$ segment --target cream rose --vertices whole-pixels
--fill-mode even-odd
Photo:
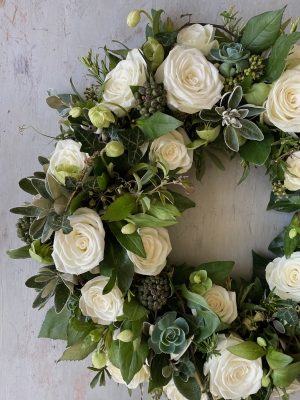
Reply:
[[[223,322],[230,324],[237,318],[238,312],[237,314],[236,293],[234,292],[228,291],[224,288],[218,285],[213,285],[211,289],[207,290],[203,295],[203,296],[212,310],[216,313]]]
[[[266,112],[269,119],[276,127],[286,132],[300,132],[300,65],[292,69],[285,71],[275,83],[269,94],[266,104]]]
[[[169,400],[186,400],[186,399],[178,390],[172,378],[167,385],[163,387],[163,390],[165,394]]]
[[[142,239],[142,240],[146,254],[146,258],[143,258],[127,250],[128,255],[130,259],[133,263],[135,272],[139,274],[146,275],[156,275],[160,273],[166,264],[166,259],[168,255],[172,249],[170,240],[169,235],[167,229],[162,227],[156,228],[140,228],[138,231]]]
[[[120,369],[116,368],[108,359],[107,361],[107,369],[111,376],[114,381],[120,384],[124,384],[130,389],[134,389],[138,387],[138,385],[144,382],[148,382],[149,380],[150,374],[150,370],[148,366],[144,364],[140,371],[136,373],[130,383],[128,384],[123,380]]]
[[[105,233],[102,222],[98,214],[94,211],[88,208],[79,208],[69,217],[70,223],[73,229],[69,234],[64,234],[61,229],[55,233],[52,256],[57,270],[63,272],[78,275],[90,271],[98,265],[103,260],[104,254],[104,241]]]
[[[284,185],[288,190],[295,191],[300,189],[300,151],[297,151],[292,154],[286,161],[290,166],[288,169],[290,173],[296,176],[295,178],[287,173],[285,173],[285,176]]]
[[[154,140],[151,145],[149,155],[150,159],[158,159],[157,154],[160,154],[167,162],[169,165],[171,171],[177,168],[181,168],[177,173],[185,173],[191,168],[193,160],[193,150],[187,150],[186,145],[191,142],[185,130],[181,128],[177,128],[177,130],[174,130]]]
[[[52,174],[57,180],[63,184],[65,184],[65,177],[68,176],[74,177],[78,180],[80,178],[82,171],[85,165],[85,160],[89,155],[80,151],[82,144],[70,139],[64,140],[58,140],[55,150],[49,157],[50,162],[48,172]]]
[[[210,374],[210,390],[215,399],[219,399],[223,397],[225,399],[235,399],[246,398],[250,395],[256,393],[261,387],[261,380],[263,376],[262,362],[260,358],[256,360],[248,360],[231,354],[227,349],[228,347],[239,344],[244,341],[238,337],[232,336],[226,338],[225,334],[219,334],[217,350],[220,350],[220,355],[212,355],[204,365],[204,375]]]
[[[159,67],[155,75],[155,79],[159,83],[163,82],[167,91],[167,98],[168,106],[172,109],[177,109],[183,112],[190,114],[196,113],[203,109],[211,109],[214,104],[216,104],[221,97],[221,92],[223,85],[217,68],[207,60],[200,50],[181,45],[177,45],[170,52],[167,58]]]
[[[212,25],[208,24],[204,26],[198,24],[194,24],[189,26],[182,29],[178,34],[177,39],[177,43],[181,45],[185,45],[199,49],[206,57],[210,53],[211,49],[219,49],[219,44],[217,40],[213,40],[213,31],[214,29]]]
[[[108,325],[117,320],[117,317],[123,314],[123,306],[124,300],[122,297],[122,293],[116,285],[108,294],[103,295],[103,290],[109,280],[109,277],[97,276],[97,277],[89,281],[82,287],[81,291],[82,295],[79,301],[79,306],[84,316],[90,316],[95,323],[102,325]]]
[[[275,287],[275,294],[276,294],[283,299],[291,299],[298,302],[300,301],[300,252],[294,252],[287,260],[286,257],[276,258],[266,266],[266,279],[271,290]]]
[[[135,101],[130,86],[140,86],[144,84],[146,80],[146,75],[145,62],[137,49],[134,49],[128,53],[127,59],[119,62],[115,68],[106,75],[106,85],[103,94],[103,104],[109,108],[118,116],[124,116],[125,112],[119,107],[104,103],[107,102],[115,103],[121,106],[127,111],[135,106]]]

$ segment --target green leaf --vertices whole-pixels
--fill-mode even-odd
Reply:
[[[20,214],[25,216],[34,217],[38,217],[43,210],[44,209],[31,205],[27,206],[23,206],[17,207],[10,209],[10,213],[11,212],[15,214]]]
[[[228,102],[228,108],[232,109],[236,109],[239,105],[242,99],[243,95],[243,91],[241,87],[242,86],[236,86],[229,97]]]
[[[246,162],[246,166],[245,164],[243,174],[242,176],[238,183],[239,186],[248,176],[250,172],[250,167],[248,162]]]
[[[267,259],[259,255],[253,251],[252,250],[253,262],[253,272],[252,279],[250,280],[254,281],[256,277],[257,278],[261,280],[261,282],[265,282],[265,270],[267,265],[269,264],[270,260]]]
[[[120,197],[110,205],[108,209],[105,213],[101,218],[102,220],[106,220],[111,222],[123,220],[124,219],[131,213],[135,206],[136,200],[137,199],[129,194],[126,194]]]
[[[56,288],[54,300],[55,309],[56,313],[60,313],[64,310],[65,306],[68,301],[69,297],[70,297],[71,293],[68,287],[63,283],[59,283]]]
[[[98,344],[97,342],[96,342],[89,346],[85,347],[84,346],[84,340],[86,336],[87,336],[89,332],[86,332],[76,343],[64,351],[63,355],[61,357],[58,361],[77,361],[85,359],[87,356],[95,350]]]
[[[276,11],[265,12],[250,19],[245,26],[241,40],[241,43],[245,49],[255,54],[259,54],[273,46],[280,32],[281,24],[282,17],[286,7]]]
[[[235,128],[229,125],[228,127],[227,125],[223,132],[224,134],[224,139],[227,146],[232,150],[236,152],[239,150],[239,146],[238,137]]]
[[[31,247],[31,245],[27,245],[16,249],[7,250],[6,253],[10,258],[15,259],[23,259],[30,258],[29,250]]]
[[[71,315],[70,311],[65,307],[60,314],[56,314],[54,306],[48,310],[45,318],[38,336],[40,338],[48,338],[56,340],[67,340],[67,329],[69,321]]]
[[[187,322],[189,326],[189,336],[192,335],[198,334],[204,327],[205,326],[204,321],[202,316],[196,316],[187,314],[183,316],[185,317],[184,318]]]
[[[211,314],[211,312],[205,311],[196,310],[198,317],[202,317],[204,325],[203,329],[200,332],[197,336],[196,339],[198,341],[204,340],[210,336],[216,331],[220,324],[220,320],[218,316],[214,314]]]
[[[183,381],[180,377],[173,374],[173,379],[176,387],[181,394],[188,400],[200,400],[201,398],[201,390],[199,385],[196,379],[191,377],[189,378],[187,382]]]
[[[279,368],[275,370],[271,373],[271,375],[274,385],[278,386],[279,387],[284,387],[284,388],[290,385],[297,377],[300,373],[300,362],[295,362],[297,363],[290,364],[282,368]]]
[[[272,191],[270,195],[270,200],[267,207],[267,210],[275,210],[281,212],[295,212],[299,210],[300,210],[300,190],[292,192],[287,190],[286,193],[288,196],[288,198],[282,197],[277,197]]]
[[[27,178],[24,178],[19,181],[19,185],[22,190],[34,196],[35,195],[39,193],[37,191],[31,182],[31,179]]]
[[[82,192],[80,193],[72,199],[69,210],[71,215],[80,207],[85,196],[85,194],[86,193]]]
[[[172,195],[174,199],[174,203],[177,208],[181,213],[190,208],[192,208],[196,206],[196,204],[191,200],[185,196],[184,196],[179,193],[169,190],[169,191]]]
[[[76,343],[84,334],[84,331],[78,331],[73,328],[71,323],[69,320],[69,323],[67,327],[67,347],[69,347]]]
[[[152,203],[148,212],[151,215],[157,218],[165,220],[175,219],[175,217],[182,217],[182,215],[177,208],[173,205],[167,203],[165,204],[158,200],[156,200],[155,203]]]
[[[179,285],[183,283],[181,282],[189,281],[189,277],[191,273],[195,271],[195,267],[193,266],[189,266],[188,264],[184,263],[184,264],[177,266],[173,266],[174,270],[172,277],[172,281],[175,285]]]
[[[142,318],[150,312],[146,309],[146,308],[142,306],[138,300],[134,297],[132,297],[130,301],[131,302],[127,301],[124,302],[123,311],[125,315],[130,321],[134,321],[138,320]]]
[[[269,347],[267,352],[266,359],[269,365],[273,370],[284,367],[291,363],[293,360],[293,358],[287,355],[275,350],[274,348],[270,347]]]
[[[95,388],[99,380],[100,376],[101,372],[102,373],[101,371],[97,373],[93,379],[90,384],[90,386],[92,389]]]
[[[246,341],[239,344],[232,346],[231,346],[226,349],[231,353],[239,357],[241,357],[250,360],[257,360],[257,359],[266,355],[267,351],[260,346],[256,343],[250,341]]]
[[[51,229],[55,231],[59,231],[61,229],[64,234],[69,234],[73,229],[71,225],[70,226],[70,221],[67,215],[64,215],[60,216],[55,212],[50,212],[48,215],[48,223]]]
[[[209,311],[213,314],[214,314],[212,310],[210,308],[205,299],[201,296],[197,294],[193,293],[188,290],[184,284],[180,286],[181,296],[190,302],[191,302],[202,307],[204,309]]]
[[[261,141],[265,138],[261,131],[259,127],[253,122],[246,119],[240,119],[240,122],[243,128],[239,128],[238,131],[244,138],[251,140]]]
[[[251,140],[246,142],[242,147],[241,145],[239,152],[241,157],[246,161],[256,165],[264,165],[267,160],[270,154],[271,150],[271,146],[274,141],[274,136],[270,133],[264,134],[264,140],[259,142]]]
[[[175,31],[171,32],[160,32],[156,34],[155,38],[161,42],[164,47],[172,46],[176,41],[178,33],[178,31]]]
[[[58,96],[51,96],[46,99],[46,104],[47,102],[48,106],[54,109],[58,109],[63,106],[64,106],[63,102],[61,100]]]
[[[136,125],[143,131],[146,140],[155,139],[177,128],[183,124],[183,122],[176,119],[166,114],[159,112],[157,112],[150,117],[146,119],[140,118],[136,120]]]
[[[148,345],[146,341],[142,340],[140,344],[137,349],[134,349],[134,346],[132,342],[119,342],[119,354],[120,368],[123,379],[128,384],[130,383],[136,373],[140,371],[143,366],[149,351]]]
[[[285,320],[287,323],[293,326],[295,326],[297,325],[299,321],[297,311],[292,308],[289,308],[285,309],[281,309],[277,311],[277,318]]]
[[[116,269],[114,269],[113,268],[112,273],[108,282],[105,286],[103,290],[103,295],[105,295],[109,293],[114,288],[116,281]]]
[[[276,81],[280,77],[284,71],[286,66],[286,59],[292,48],[298,41],[300,38],[300,32],[295,32],[288,34],[283,34],[278,37],[273,47],[272,46],[272,51],[270,56],[267,60],[264,72],[263,81],[272,82]]]
[[[111,231],[122,246],[127,250],[141,257],[142,257],[146,258],[146,254],[141,237],[140,236],[137,232],[127,235],[122,233],[121,231],[122,227],[126,225],[127,223],[123,221],[116,221],[118,222],[113,222],[109,223],[109,227]]]
[[[118,133],[118,135],[126,149],[128,150],[128,155],[129,165],[133,165],[137,164],[142,157],[142,151],[140,147],[144,142],[145,141],[143,133],[138,127],[134,127],[133,129],[121,130]]]
[[[281,257],[284,255],[283,241],[284,239],[285,231],[282,231],[270,244],[268,248],[269,251],[273,252],[276,256]]]
[[[34,187],[43,198],[52,202],[54,201],[54,200],[50,193],[47,191],[46,186],[45,180],[33,178],[32,177],[31,182]]]
[[[209,278],[213,281],[213,283],[218,285],[219,284],[223,283],[225,280],[230,274],[235,263],[232,261],[214,261],[216,262],[205,263],[200,265],[195,269],[198,271],[202,270],[206,270]]]
[[[105,172],[104,172],[100,175],[102,176],[98,176],[97,179],[98,184],[101,190],[103,191],[107,188],[109,181],[109,177],[107,173]]]
[[[153,17],[153,32],[154,36],[158,34],[160,32],[161,18],[160,19],[161,14],[165,11],[163,9],[159,9],[161,10],[156,11]]]
[[[135,224],[137,228],[146,227],[162,227],[174,225],[178,223],[178,221],[174,219],[170,220],[162,220],[147,214],[140,213],[140,214],[131,215],[128,219],[134,224]]]
[[[92,132],[87,131],[78,126],[74,126],[73,129],[74,129],[74,133],[76,140],[82,144],[81,151],[81,152],[85,152],[89,154],[91,156],[97,151],[101,151],[105,146],[105,144],[100,142],[100,139],[101,135],[98,135]]]
[[[208,151],[206,151],[206,153],[212,161],[217,167],[218,168],[221,170],[225,171],[225,168],[220,159],[214,154]]]
[[[162,387],[166,385],[167,385],[171,378],[171,376],[167,378],[165,378],[162,374],[162,369],[167,366],[169,365],[168,359],[166,355],[163,353],[161,354],[156,354],[152,360],[150,367],[151,375],[148,392],[151,393],[154,389]]]
[[[299,240],[299,236],[298,235],[294,236],[296,237],[290,238],[289,234],[292,229],[293,229],[290,225],[285,231],[283,244],[284,250],[284,254],[286,258],[289,258],[295,250],[298,244]]]

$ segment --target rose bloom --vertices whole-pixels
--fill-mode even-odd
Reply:
[[[142,86],[146,80],[146,74],[145,61],[137,49],[134,49],[129,52],[126,59],[119,62],[115,68],[106,75],[106,84],[103,93],[103,104],[112,110],[117,116],[124,116],[125,112],[119,107],[104,102],[110,102],[115,103],[123,107],[127,111],[134,107],[135,107],[135,99],[129,85],[138,86]]]
[[[61,229],[55,233],[52,256],[57,270],[63,272],[78,275],[90,271],[98,265],[103,260],[104,254],[104,241],[105,233],[102,222],[98,214],[94,211],[88,208],[79,208],[69,217],[70,223],[74,230],[68,234],[64,234]]]
[[[184,45],[199,49],[206,57],[210,53],[211,49],[219,49],[219,44],[217,40],[213,40],[213,26],[209,24],[203,26],[199,24],[194,24],[184,28],[178,33],[177,38],[177,44]]]
[[[49,157],[50,162],[48,172],[52,174],[59,181],[63,184],[65,184],[65,176],[72,176],[79,180],[82,170],[85,165],[85,160],[89,155],[80,151],[82,144],[70,139],[65,140],[59,140],[56,145],[55,150]]]
[[[116,285],[108,294],[103,295],[103,290],[109,280],[109,277],[97,276],[97,277],[89,281],[82,287],[81,291],[82,295],[79,301],[79,306],[83,314],[83,315],[91,317],[94,322],[101,325],[108,325],[117,320],[117,317],[123,314],[123,306],[124,300],[122,297],[122,293]]]
[[[287,260],[286,257],[276,258],[266,266],[266,279],[271,290],[275,287],[275,294],[284,299],[291,299],[298,302],[300,301],[300,252],[294,252]]]
[[[275,83],[269,94],[266,104],[266,110],[269,120],[278,128],[288,133],[293,132],[300,132],[300,64],[296,67],[285,71]]]
[[[220,350],[220,355],[212,355],[204,365],[203,371],[206,376],[210,372],[210,390],[215,399],[219,399],[223,397],[225,399],[235,399],[246,398],[252,394],[255,394],[261,387],[261,380],[263,376],[262,362],[261,358],[254,360],[249,360],[242,358],[230,353],[227,348],[244,342],[241,338],[230,335],[227,339],[224,334],[219,334],[217,350]]]
[[[207,60],[200,50],[181,45],[177,45],[170,52],[166,59],[159,67],[155,75],[155,79],[159,83],[163,82],[167,93],[167,102],[170,109],[175,109],[190,114],[196,113],[203,109],[211,109],[214,104],[216,104],[221,97],[221,92],[223,85],[217,68]]]
[[[218,315],[222,322],[230,324],[237,318],[238,312],[237,314],[236,293],[234,292],[228,291],[221,286],[217,285],[213,285],[211,289],[207,290],[203,295],[203,296],[212,310]]]
[[[292,154],[286,161],[290,166],[288,168],[289,172],[292,172],[290,173],[297,176],[295,177],[294,177],[285,172],[285,176],[284,185],[288,190],[295,191],[300,189],[300,151],[297,151]]]
[[[124,384],[130,389],[134,389],[138,387],[138,385],[144,382],[148,382],[149,381],[150,371],[149,367],[147,365],[143,365],[143,366],[140,371],[136,373],[130,383],[128,384],[123,380],[120,369],[116,368],[107,358],[107,369],[111,376],[114,381],[120,384]]]
[[[185,173],[191,168],[193,160],[193,150],[187,150],[186,145],[191,142],[185,130],[181,128],[177,128],[177,130],[174,130],[154,140],[151,145],[149,155],[150,159],[155,159],[159,160],[156,154],[160,154],[167,162],[171,171],[177,168],[181,168],[177,173]]]
[[[172,249],[170,240],[169,235],[167,229],[162,227],[154,228],[149,227],[147,228],[143,228],[137,229],[140,235],[143,243],[146,254],[146,258],[143,258],[129,251],[127,251],[129,258],[133,262],[134,266],[134,271],[139,274],[146,275],[156,275],[160,273],[166,264],[166,259],[168,255]]]

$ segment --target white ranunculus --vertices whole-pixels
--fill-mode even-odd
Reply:
[[[266,104],[266,110],[269,120],[278,128],[286,132],[300,132],[300,65],[292,69],[285,71],[275,83],[268,96]]]
[[[206,57],[210,53],[211,49],[218,49],[219,45],[218,41],[213,39],[213,31],[214,29],[212,25],[208,24],[204,26],[198,24],[194,24],[184,28],[178,33],[177,38],[177,43],[181,45],[185,45],[199,49]]]
[[[186,46],[176,45],[170,52],[167,58],[159,67],[155,75],[155,79],[159,83],[163,82],[167,91],[167,102],[169,107],[186,113],[191,114],[198,112],[203,109],[211,109],[218,101],[221,97],[221,91],[223,87],[219,72],[215,66],[207,60],[200,50]]]
[[[300,46],[296,44],[293,48],[291,53],[287,58],[287,69],[292,69],[300,65]]]
[[[84,285],[81,290],[82,295],[79,301],[79,306],[84,316],[90,316],[95,323],[102,325],[108,325],[117,320],[117,317],[123,315],[123,305],[124,301],[121,290],[116,286],[107,294],[103,295],[103,290],[109,280],[109,277],[97,276]]]
[[[55,233],[52,256],[57,270],[66,273],[78,275],[89,271],[98,266],[103,259],[104,255],[104,241],[105,233],[102,222],[98,214],[94,211],[88,208],[79,208],[69,217],[70,223],[73,229],[69,234],[64,234],[61,229]]]
[[[125,115],[124,111],[119,107],[107,104],[105,102],[117,103],[127,111],[134,107],[135,107],[135,100],[132,92],[129,86],[142,86],[146,80],[146,73],[145,62],[137,49],[134,49],[129,52],[126,59],[119,62],[115,68],[106,75],[106,83],[103,95],[103,104],[112,110],[116,115],[121,116]]]
[[[129,251],[127,251],[129,258],[133,262],[134,266],[134,271],[139,274],[146,275],[156,275],[160,273],[167,263],[166,259],[168,255],[172,249],[170,240],[169,235],[167,229],[162,227],[154,228],[143,228],[137,229],[140,235],[143,243],[146,254],[146,258],[143,258]]]
[[[149,367],[147,365],[143,365],[143,366],[140,371],[136,373],[130,383],[128,384],[123,380],[120,369],[116,368],[107,358],[107,369],[111,376],[114,381],[120,384],[124,384],[130,389],[134,389],[138,387],[138,385],[144,382],[148,382],[149,381],[150,371]]]
[[[212,355],[204,365],[204,375],[210,374],[210,391],[216,400],[222,398],[227,399],[235,399],[246,398],[252,394],[256,393],[261,387],[261,380],[263,376],[262,362],[261,358],[254,360],[249,360],[242,358],[230,353],[227,348],[241,343],[244,341],[240,338],[232,335],[227,338],[224,334],[219,334],[217,350],[220,350],[220,355]]]
[[[186,400],[186,399],[178,390],[172,378],[167,385],[163,387],[163,390],[165,394],[169,400]]]
[[[65,184],[65,176],[72,176],[79,180],[83,169],[85,165],[85,160],[89,155],[80,151],[82,144],[70,139],[65,140],[59,140],[56,145],[55,150],[49,157],[50,161],[48,172],[52,174],[59,181],[63,184]]]
[[[275,287],[275,294],[284,299],[291,299],[298,302],[300,301],[300,252],[294,252],[287,260],[286,257],[276,258],[266,266],[266,279],[271,290]]]
[[[297,177],[294,177],[285,172],[285,176],[284,185],[288,190],[295,191],[300,189],[300,151],[297,151],[292,154],[286,161],[289,165],[288,169],[290,173],[296,176]]]
[[[193,150],[187,150],[186,145],[192,142],[183,128],[177,128],[177,130],[174,130],[154,140],[151,145],[149,155],[150,159],[154,159],[159,160],[156,155],[159,154],[168,162],[171,171],[177,168],[181,168],[177,173],[185,173],[191,168],[193,160]]]
[[[289,386],[285,388],[286,393],[291,394],[293,394],[299,390],[300,390],[300,384],[296,378]],[[284,394],[282,390],[283,389],[278,388],[278,390],[274,389],[272,393],[271,394],[271,398],[282,397]]]
[[[238,314],[237,312],[236,293],[227,290],[221,286],[217,285],[213,285],[211,289],[207,290],[203,295],[203,296],[212,310],[216,313],[223,322],[230,324],[236,319]]]

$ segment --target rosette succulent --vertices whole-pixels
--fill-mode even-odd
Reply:
[[[215,48],[211,50],[209,58],[211,60],[216,60],[222,63],[219,68],[220,73],[227,78],[234,75],[236,71],[241,72],[249,67],[249,63],[248,59],[251,53],[247,50],[244,50],[240,43],[222,43],[217,51]]]
[[[203,270],[199,270],[201,271],[196,271],[191,274],[189,279],[190,281],[189,287],[191,291],[200,295],[202,295],[208,290],[212,287],[212,281],[207,275],[207,271]]]
[[[178,354],[183,351],[187,344],[186,340],[186,336],[189,332],[189,327],[186,321],[181,317],[176,319],[176,312],[169,312],[164,315],[155,325],[151,336],[148,341],[149,347],[153,349],[157,353]]]
[[[220,102],[220,106],[215,106],[210,110],[202,110],[199,115],[202,120],[217,123],[221,122],[223,127],[225,127],[223,131],[226,145],[233,151],[238,151],[240,146],[245,143],[246,139],[253,140],[262,141],[264,138],[263,134],[257,125],[248,119],[256,116],[265,111],[265,107],[258,106],[251,104],[240,105],[243,96],[243,92],[241,86],[236,86],[233,91],[224,94]]]

